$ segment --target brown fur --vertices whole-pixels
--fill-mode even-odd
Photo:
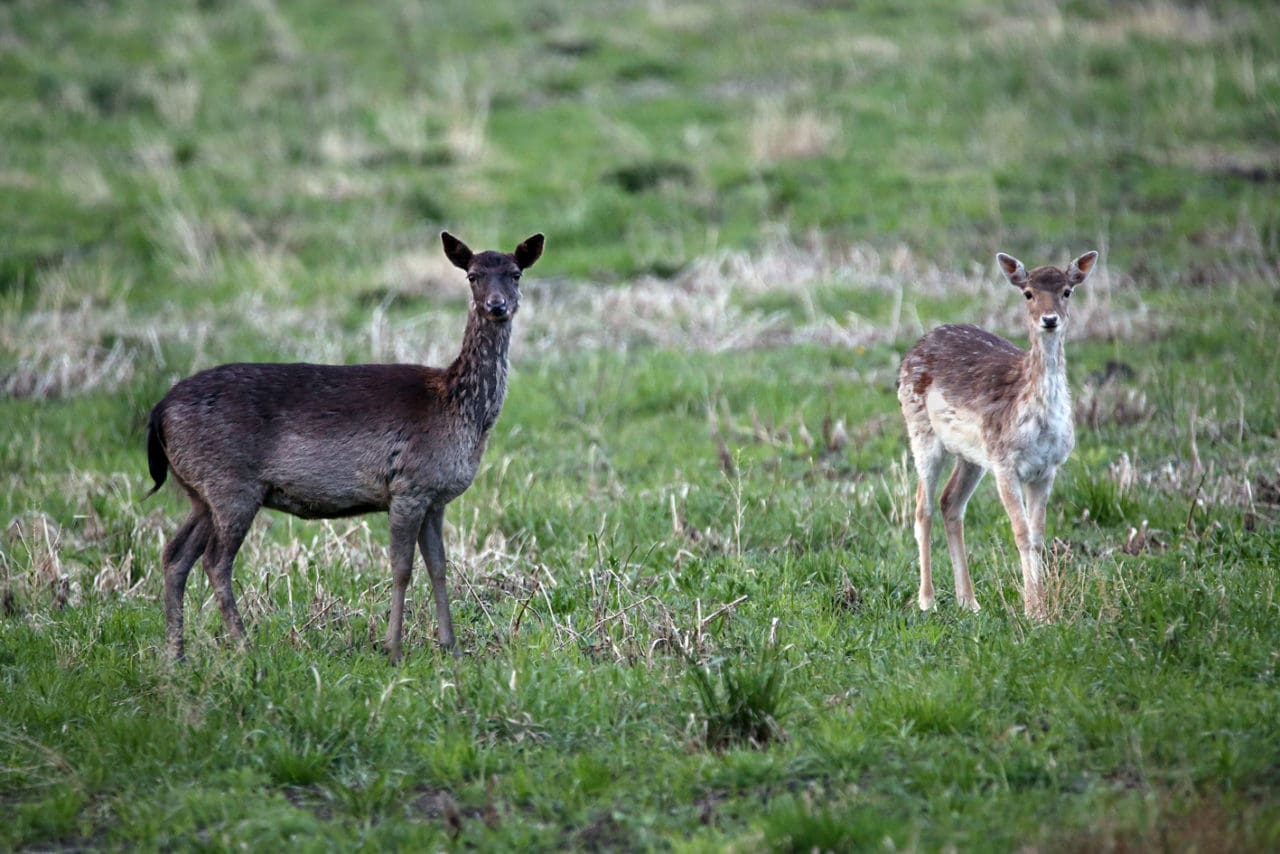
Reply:
[[[405,593],[411,576],[415,545],[422,551],[431,580],[442,647],[456,649],[446,589],[442,525],[445,506],[470,486],[505,397],[511,321],[519,305],[518,274],[539,259],[544,238],[539,234],[520,244],[515,253],[473,252],[446,232],[441,236],[449,260],[466,271],[473,291],[461,352],[448,369],[403,365],[225,364],[178,382],[151,412],[148,428],[148,465],[158,490],[170,468],[192,502],[192,512],[164,549],[166,632],[169,652],[178,659],[184,654],[182,604],[187,576],[195,560],[203,556],[205,569],[232,637],[244,644],[245,633],[231,586],[232,563],[260,506],[307,518],[332,518],[382,511],[389,512],[394,586],[387,644],[393,661],[400,658]]]

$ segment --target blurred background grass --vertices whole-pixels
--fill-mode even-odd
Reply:
[[[1117,262],[1143,263],[1157,283],[1188,274],[1187,263],[1219,260],[1242,240],[1273,249],[1276,240],[1274,10],[1265,3],[1208,7],[1170,3],[876,3],[368,4],[357,9],[325,3],[94,3],[69,14],[18,2],[4,8],[3,86],[5,290],[34,290],[40,272],[61,263],[110,265],[147,283],[133,299],[196,307],[268,264],[299,299],[337,281],[371,278],[382,262],[448,225],[484,244],[537,224],[557,239],[551,273],[620,281],[645,271],[666,275],[718,247],[755,247],[773,227],[799,235],[816,228],[840,240],[908,247],[934,261],[983,263],[998,245],[1030,254],[1100,243]]]

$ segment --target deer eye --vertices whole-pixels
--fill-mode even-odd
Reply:
[[[468,282],[473,283],[473,284],[478,281],[478,275],[474,273],[468,273],[467,278]]]
[[[520,279],[522,275],[520,271],[518,271],[513,274],[513,278],[517,283]]]
[[[1026,299],[1031,300],[1033,296],[1032,290],[1028,289],[1023,292]]]
[[[1065,298],[1069,298],[1071,294],[1071,290],[1070,288],[1063,290],[1063,297]]]

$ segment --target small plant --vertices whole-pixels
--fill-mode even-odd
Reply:
[[[693,714],[698,739],[707,749],[722,750],[745,744],[761,750],[773,741],[785,739],[786,735],[780,724],[787,711],[788,689],[785,662],[775,642],[770,641],[734,660],[726,658],[706,664],[690,659],[689,674],[697,693],[698,710]]]
[[[1074,506],[1077,517],[1092,521],[1102,527],[1114,527],[1134,519],[1140,511],[1136,497],[1118,480],[1104,473],[1096,476],[1079,468],[1072,477],[1068,495],[1069,504]]]

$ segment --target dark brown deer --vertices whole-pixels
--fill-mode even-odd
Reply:
[[[978,611],[965,555],[963,521],[966,505],[987,469],[994,471],[999,495],[1011,522],[1022,567],[1024,608],[1029,617],[1045,616],[1041,561],[1047,501],[1057,470],[1074,447],[1074,430],[1064,351],[1069,296],[1087,278],[1099,255],[1091,251],[1075,259],[1065,271],[1046,266],[1027,271],[1020,261],[1001,252],[996,258],[1005,276],[1024,296],[1031,348],[1025,352],[1007,340],[971,325],[944,325],[929,332],[905,355],[899,370],[898,392],[918,476],[914,531],[919,550],[920,570],[919,608],[929,611],[934,602],[930,555],[932,504],[941,468],[950,453],[957,462],[942,492],[940,504],[954,576],[957,601],[963,608]]]
[[[426,563],[434,598],[440,645],[458,654],[448,600],[442,525],[446,505],[470,487],[506,394],[512,320],[518,308],[520,274],[539,260],[545,237],[535,233],[510,254],[494,251],[474,252],[447,232],[441,234],[445,256],[467,274],[472,296],[460,354],[448,368],[400,365],[228,364],[201,372],[177,383],[151,411],[148,428],[149,470],[158,491],[170,469],[191,500],[192,511],[163,549],[167,649],[176,660],[184,657],[183,602],[187,576],[200,557],[231,637],[242,646],[248,642],[232,589],[233,561],[260,507],[264,506],[308,519],[345,517],[383,510],[389,513],[393,590],[386,644],[392,662],[401,659],[404,603],[417,545]]]

